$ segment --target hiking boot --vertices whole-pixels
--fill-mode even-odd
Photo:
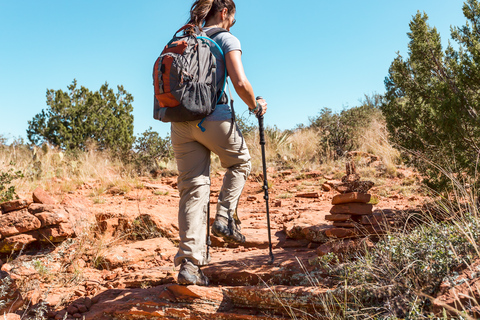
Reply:
[[[204,275],[200,268],[187,259],[183,259],[181,264],[180,269],[177,280],[178,283],[184,285],[193,285],[208,286],[209,282],[208,278]]]
[[[228,242],[237,243],[245,243],[245,236],[240,233],[240,228],[236,221],[232,219],[227,220],[227,218],[217,215],[213,224],[212,225],[212,234],[223,239]]]

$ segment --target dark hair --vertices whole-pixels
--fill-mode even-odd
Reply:
[[[235,4],[233,0],[196,0],[193,4],[190,11],[190,18],[187,23],[195,25],[202,29],[203,24],[209,19],[214,16],[217,12],[221,11],[226,7],[230,15],[236,12],[236,8]]]

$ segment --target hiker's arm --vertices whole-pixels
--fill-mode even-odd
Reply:
[[[243,66],[241,59],[241,51],[237,50],[228,52],[225,56],[226,60],[227,71],[235,90],[239,96],[247,105],[250,110],[254,110],[256,106],[256,102],[254,93],[252,87],[245,74]],[[266,102],[263,99],[258,102],[262,105],[262,112],[260,115],[266,114],[267,106]]]

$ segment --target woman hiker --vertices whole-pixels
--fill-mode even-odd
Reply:
[[[178,218],[180,239],[179,248],[174,260],[175,266],[180,266],[177,283],[184,284],[208,285],[208,279],[202,272],[199,267],[207,264],[211,258],[207,256],[206,242],[207,228],[207,210],[210,194],[210,152],[216,153],[226,171],[218,200],[215,220],[212,226],[212,233],[230,242],[244,243],[245,238],[240,231],[238,218],[236,214],[239,198],[251,169],[250,156],[242,134],[234,121],[234,113],[224,99],[217,104],[213,113],[206,117],[202,123],[203,131],[198,125],[199,121],[171,122],[171,139],[179,173],[178,186],[180,197]],[[239,40],[229,32],[220,32],[211,37],[220,46],[225,56],[226,64],[219,53],[214,52],[217,62],[217,82],[223,85],[225,68],[237,94],[243,100],[250,110],[258,116],[265,114],[268,104],[262,99],[256,100],[252,87],[245,74],[241,58],[242,52]],[[222,28],[228,31],[235,23],[236,6],[233,0],[197,0],[191,6],[189,24],[196,25],[205,32],[211,28]]]

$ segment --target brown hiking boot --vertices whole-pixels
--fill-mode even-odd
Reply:
[[[240,228],[236,220],[232,219],[227,220],[227,218],[217,215],[213,224],[212,225],[212,234],[218,237],[222,237],[225,241],[235,243],[245,243],[245,236],[240,233]]]
[[[198,266],[194,265],[192,262],[187,259],[183,259],[181,264],[180,269],[177,280],[178,283],[184,285],[190,285],[209,286],[209,280],[203,273]]]

